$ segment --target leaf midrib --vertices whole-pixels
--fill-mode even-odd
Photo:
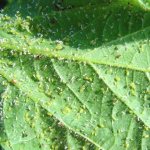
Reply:
[[[98,49],[103,48],[109,47],[111,45],[118,42],[118,41],[123,40],[129,37],[137,34],[138,33],[143,32],[149,29],[150,29],[150,26],[131,34],[123,37],[119,39],[112,41],[106,44],[101,46],[101,47],[94,49],[90,51],[76,51],[71,48],[66,46],[65,48],[67,48],[67,51],[65,50],[60,51],[56,51],[52,50],[54,49],[53,47],[49,48],[46,46],[45,48],[41,47],[37,48],[33,45],[32,45],[29,47],[28,45],[21,45],[20,42],[16,42],[14,39],[15,39],[15,37],[6,33],[2,31],[1,31],[0,35],[2,35],[3,39],[7,39],[6,42],[2,42],[0,43],[1,45],[0,47],[6,49],[14,50],[23,52],[22,47],[25,46],[25,49],[28,49],[29,52],[34,55],[46,56],[46,57],[62,59],[70,60],[87,63],[89,64],[90,63],[102,65],[110,66],[118,68],[122,68],[132,70],[143,72],[150,72],[150,68],[142,68],[136,67],[132,65],[127,64],[125,65],[121,64],[121,65],[117,63],[111,63],[104,61],[96,60],[92,60],[84,56]],[[18,41],[20,40],[21,41],[23,39],[19,39],[18,37]],[[27,43],[24,41],[22,41],[22,43]],[[67,52],[68,50],[68,53],[65,52]]]

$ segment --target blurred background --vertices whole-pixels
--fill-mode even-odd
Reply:
[[[7,2],[7,0],[0,0],[0,10],[4,8],[6,6]]]

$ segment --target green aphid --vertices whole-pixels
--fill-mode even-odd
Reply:
[[[58,51],[63,49],[63,45],[61,44],[57,44],[55,49],[58,50]]]
[[[63,43],[63,42],[58,40],[57,39],[56,44],[55,50],[60,51],[58,50],[62,50],[64,48]]]

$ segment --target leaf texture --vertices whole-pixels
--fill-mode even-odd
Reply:
[[[150,20],[149,1],[127,0],[113,0],[112,2],[105,0],[100,1],[96,0],[81,0],[80,2],[72,0],[58,1],[25,1],[19,0],[10,2],[9,6],[0,14],[0,116],[0,130],[2,134],[0,136],[0,143],[4,149],[24,150],[31,149],[37,150],[56,149],[67,149],[74,150],[78,149],[129,150],[150,150],[150,53]]]

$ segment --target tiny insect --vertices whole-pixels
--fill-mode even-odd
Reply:
[[[61,127],[64,127],[64,124],[61,122],[60,122],[57,124]]]
[[[40,55],[39,55],[35,56],[36,61],[37,60],[39,60],[43,57]]]
[[[14,79],[12,80],[11,81],[12,84],[16,84],[18,82]]]
[[[62,50],[63,48],[63,41],[57,40],[56,41],[56,48],[54,49],[58,50]]]
[[[121,57],[121,54],[118,54],[114,57],[117,59]]]
[[[54,25],[57,24],[57,19],[55,18],[51,18],[50,21],[50,23]]]

